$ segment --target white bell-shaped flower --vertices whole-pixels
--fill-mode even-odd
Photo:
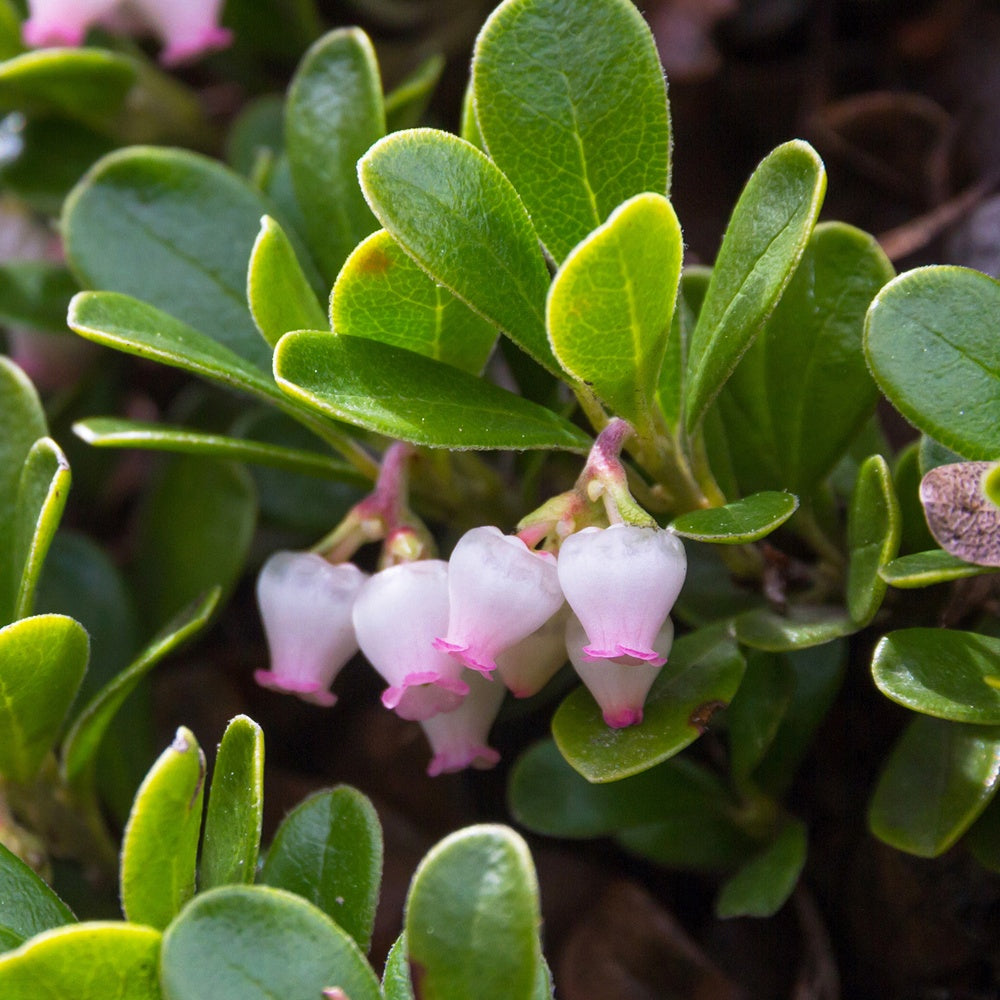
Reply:
[[[505,692],[505,687],[474,671],[465,671],[464,675],[468,683],[469,691],[464,701],[455,710],[438,714],[421,721],[421,725],[430,744],[433,756],[427,770],[429,777],[459,771],[466,768],[489,769],[499,761],[500,754],[487,744],[489,731],[499,711]]]
[[[654,648],[657,636],[681,589],[686,573],[686,554],[680,539],[672,532],[651,527],[618,524],[605,528],[586,528],[566,538],[561,547],[558,560],[558,575],[566,599],[584,627],[590,642],[582,648],[583,655],[594,661],[628,656],[660,667],[665,660]]]
[[[282,551],[271,556],[262,567],[257,583],[257,598],[270,652],[271,670],[256,670],[255,681],[265,687],[296,695],[307,701],[326,706],[334,704],[337,698],[328,690],[337,674],[358,649],[352,622],[352,605],[367,576],[351,563],[333,565],[315,553]]]
[[[552,616],[563,602],[554,555],[533,551],[518,537],[504,534],[494,526],[483,526],[466,531],[455,547],[449,561],[450,613],[446,632],[439,633],[434,646],[454,656],[469,668],[488,674],[497,668],[497,655],[536,630]]]
[[[605,724],[613,728],[622,728],[641,723],[646,697],[661,668],[661,664],[627,655],[609,660],[591,658],[584,652],[589,637],[576,616],[571,616],[566,628],[565,639],[567,651],[574,668],[600,707]],[[653,648],[661,662],[666,660],[673,642],[674,630],[672,622],[668,616],[653,643]]]
[[[506,688],[517,698],[527,698],[539,692],[567,661],[566,635],[566,622],[572,613],[564,601],[559,610],[535,631],[498,655],[496,659],[499,674]]]
[[[383,704],[404,719],[421,721],[439,713],[456,709],[468,692],[468,684],[461,678],[462,668],[458,661],[434,648],[433,640],[448,624],[448,567],[442,560],[421,560],[390,567],[377,573],[366,582],[354,603],[353,620],[358,642],[363,653],[389,685],[382,697]]]

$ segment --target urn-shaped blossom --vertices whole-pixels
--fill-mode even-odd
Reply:
[[[459,661],[433,647],[433,639],[446,628],[448,617],[448,567],[442,560],[423,560],[390,567],[372,576],[361,589],[353,608],[353,620],[359,646],[364,654],[389,685],[382,697],[383,704],[405,719],[420,721],[441,712],[448,712],[458,707],[468,692],[468,686],[461,677],[463,670]]]
[[[337,698],[328,690],[337,674],[358,649],[352,622],[352,605],[366,578],[365,574],[351,563],[332,565],[316,553],[282,551],[271,555],[262,568],[257,581],[257,597],[270,653],[271,670],[256,670],[255,679],[262,686],[296,695],[307,701],[326,706],[334,704]]]
[[[604,722],[612,728],[624,728],[642,722],[646,697],[662,667],[653,661],[626,655],[613,659],[595,659],[584,652],[588,639],[587,633],[574,615],[567,624],[565,638],[568,653],[575,670],[601,709]],[[652,645],[661,662],[667,658],[672,644],[674,633],[673,625],[668,616]]]
[[[505,687],[473,671],[464,671],[469,690],[463,702],[455,710],[436,714],[420,722],[434,754],[426,772],[431,776],[463,770],[468,767],[487,769],[493,767],[500,759],[499,753],[488,745],[488,734],[500,708],[505,692]]]
[[[607,660],[627,656],[659,666],[666,661],[653,645],[681,589],[686,574],[686,555],[680,539],[671,532],[656,528],[617,524],[604,529],[586,528],[570,536],[563,542],[558,559],[558,575],[566,599],[582,624],[590,642],[582,648],[583,655],[593,660]]]
[[[527,698],[539,692],[567,661],[566,637],[566,623],[571,614],[568,606],[564,601],[555,614],[533,632],[497,656],[498,673],[507,689],[517,698]]]
[[[496,670],[496,656],[536,630],[554,614],[563,602],[554,555],[533,551],[518,537],[504,534],[496,527],[484,526],[469,530],[457,543],[449,561],[450,611],[446,634],[443,630],[435,641],[436,648],[450,653],[468,667],[486,674]]]

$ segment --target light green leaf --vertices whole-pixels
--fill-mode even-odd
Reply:
[[[298,329],[320,329],[325,325],[326,317],[296,256],[294,247],[278,223],[269,216],[265,216],[261,221],[261,228],[251,252],[247,277],[247,298],[251,314],[258,329],[272,349],[284,333]]]
[[[298,332],[285,335],[275,352],[275,379],[287,393],[329,417],[345,420],[388,436],[434,447],[490,449],[560,448],[578,451],[586,450],[590,439],[559,415],[483,380],[415,353],[359,337],[343,337],[323,332]]]
[[[0,995],[11,1000],[40,1000],[44,998],[70,998],[84,1000],[162,1000],[157,978],[161,938],[160,932],[152,928],[120,922],[98,922],[94,921],[51,930],[30,939],[18,949],[0,957]]]
[[[639,773],[675,755],[699,737],[706,729],[711,715],[731,702],[740,683],[745,663],[729,631],[722,627],[709,627],[681,637],[674,644],[668,662],[656,679],[646,699],[643,723],[621,729],[610,729],[603,721],[601,710],[585,688],[579,687],[563,701],[552,719],[552,732],[559,749],[568,762],[589,781],[598,783],[614,781]]]
[[[879,570],[880,576],[891,586],[901,589],[913,589],[999,571],[995,569],[972,564],[939,549],[899,557],[892,560]]]
[[[405,934],[401,934],[392,945],[386,958],[382,981],[382,989],[384,1000],[416,1000],[411,981],[406,946]]]
[[[585,236],[604,222],[616,206],[642,192],[668,193],[671,134],[663,74],[650,28],[629,0],[537,0],[501,4],[481,31],[474,54],[473,79],[476,114],[489,155],[515,185],[538,228],[541,239],[558,263]]]
[[[419,125],[445,68],[446,61],[441,54],[433,54],[424,60],[416,69],[385,96],[386,132],[390,133]]]
[[[56,894],[31,868],[0,843],[0,931],[19,939],[18,943],[41,932],[77,922],[75,916]],[[8,949],[0,946],[0,951]]]
[[[698,541],[726,544],[741,544],[755,541],[769,534],[791,517],[798,507],[798,498],[790,493],[771,491],[765,491],[720,507],[692,511],[674,519],[669,526],[680,536]]]
[[[382,874],[383,843],[380,823],[371,802],[353,787],[341,786],[309,797],[284,819],[268,852],[260,877],[260,882],[301,895],[328,915],[356,941],[361,950],[366,952],[370,945]]]
[[[350,1000],[381,1000],[378,981],[353,940],[322,912],[293,893],[262,886],[224,886],[197,895],[164,934],[161,967],[162,1000],[206,1000],[206,984],[211,984],[211,1000],[320,1000],[326,988],[339,987]]]
[[[532,1000],[541,956],[538,935],[540,919],[537,881],[529,849],[522,839],[509,828],[496,825],[471,826],[450,835],[434,847],[419,865],[410,887],[405,910],[405,931],[410,964],[420,970],[420,1000],[451,1000],[458,997],[474,997],[478,1000]]]
[[[887,285],[873,302],[867,318],[865,337],[866,356],[879,386],[904,417],[928,435],[969,459],[993,460],[1000,456],[1000,348],[996,336],[995,319],[1000,303],[1000,284],[986,274],[960,267],[934,266],[908,271]]]
[[[206,760],[193,734],[180,726],[172,743],[156,761],[137,792],[123,835],[120,872],[121,905],[128,920],[162,930],[168,926],[194,892],[197,848],[201,826]]]
[[[330,306],[330,323],[336,333],[364,337],[410,350],[476,374],[482,371],[496,341],[498,330],[435,281],[408,256],[385,230],[380,230],[363,241],[349,256],[334,285]]]
[[[955,843],[986,807],[995,793],[1000,775],[1000,727],[968,725],[920,715],[915,716],[894,748],[882,772],[869,807],[868,819],[872,834],[897,849],[923,857],[936,857]]]
[[[683,250],[680,227],[670,202],[661,195],[644,192],[616,207],[609,219],[575,247],[566,258],[549,289],[546,318],[551,346],[562,367],[573,377],[587,384],[612,411],[644,429],[649,425],[675,304]]]
[[[797,139],[779,146],[762,161],[746,185],[729,222],[690,345],[687,370],[686,425],[690,431],[697,424],[774,307],[799,262],[813,228],[825,192],[826,178],[821,160],[808,144]]]
[[[794,889],[806,861],[807,837],[805,826],[799,820],[789,819],[773,841],[723,884],[715,905],[716,915],[722,919],[743,916],[766,917],[774,915],[784,904]]]
[[[316,41],[303,58],[290,85],[285,112],[285,143],[296,199],[300,204],[310,246],[328,283],[333,280],[352,247],[377,227],[358,186],[355,164],[368,148],[385,133],[386,125],[378,63],[369,38],[358,28],[333,30]]]
[[[900,511],[888,465],[880,455],[872,455],[860,466],[849,508],[847,530],[849,554],[846,589],[847,609],[853,621],[860,627],[871,622],[882,602],[887,587],[879,572],[897,555],[901,532]]]
[[[250,883],[254,881],[262,827],[264,747],[263,733],[259,726],[243,714],[231,720],[224,733],[215,758],[206,815],[198,882],[200,891],[231,883]]]
[[[1000,507],[1000,463],[996,463],[993,467],[984,477],[982,484],[985,495],[989,498],[991,502]]]
[[[75,620],[63,615],[47,614],[21,619],[0,630],[0,775],[14,781],[25,783],[32,779],[55,741],[82,679],[89,658],[89,640],[86,632]]]
[[[413,259],[436,280],[507,335],[538,362],[557,375],[560,369],[552,354],[545,331],[544,309],[550,278],[532,223],[511,183],[483,153],[462,139],[434,129],[414,129],[387,136],[368,151],[359,163],[359,174],[364,195],[382,224]]]

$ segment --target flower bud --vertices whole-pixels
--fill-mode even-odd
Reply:
[[[498,672],[508,690],[517,698],[527,698],[539,692],[567,661],[566,636],[566,623],[571,614],[568,606],[564,601],[559,610],[535,631],[497,656]]]
[[[459,771],[471,766],[477,769],[491,769],[500,759],[499,753],[487,744],[489,731],[499,711],[505,692],[505,687],[473,671],[465,671],[469,692],[460,706],[452,711],[437,714],[421,721],[421,725],[434,753],[427,770],[429,777]]]
[[[256,670],[255,681],[265,687],[297,695],[304,700],[326,706],[334,704],[337,698],[328,689],[339,671],[358,650],[352,623],[352,605],[366,578],[365,574],[351,563],[332,565],[316,553],[281,551],[271,556],[262,567],[257,583],[257,598],[270,652],[271,671]]]

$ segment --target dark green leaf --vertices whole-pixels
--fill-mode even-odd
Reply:
[[[721,919],[742,916],[769,917],[776,913],[786,901],[794,889],[806,860],[807,838],[805,826],[798,820],[790,819],[770,844],[723,884],[716,902],[716,913]]]
[[[62,901],[31,868],[0,843],[0,927],[23,941],[44,931],[76,922],[76,917]]]
[[[531,3],[502,3],[479,34],[473,62],[473,81],[477,117],[489,154],[515,185],[553,258],[560,262],[579,241],[605,221],[616,206],[642,192],[668,193],[671,137],[664,79],[651,31],[633,5],[626,0],[541,0]]]
[[[847,609],[853,621],[860,627],[870,623],[881,604],[887,586],[879,572],[897,555],[901,531],[899,507],[888,465],[880,455],[872,455],[864,462],[859,471],[849,508],[847,528],[849,555],[846,589]]]
[[[826,178],[821,160],[809,145],[797,139],[778,147],[762,161],[744,188],[727,227],[689,349],[686,394],[686,424],[689,430],[698,423],[769,315],[798,264],[811,233],[825,192]]]
[[[902,518],[900,550],[904,555],[920,553],[936,548],[936,544],[927,526],[922,505],[919,498],[919,485],[922,474],[920,470],[920,441],[912,441],[897,454],[893,469],[893,479]],[[883,572],[883,579],[888,579]]]
[[[424,60],[415,71],[394,88],[385,98],[386,132],[393,132],[419,125],[447,63],[441,54],[433,54]]]
[[[1000,731],[997,727],[968,725],[925,716],[915,716],[894,748],[881,774],[869,808],[869,825],[875,836],[899,850],[925,857],[936,857],[954,844],[987,806],[995,792],[1000,773]]]
[[[728,544],[740,544],[755,541],[769,534],[791,517],[798,507],[798,498],[789,493],[768,490],[717,508],[709,508],[693,511],[674,519],[670,526],[680,536],[698,541]]]
[[[994,796],[986,808],[971,827],[963,840],[963,844],[978,862],[990,871],[1000,874],[1000,799]]]
[[[995,319],[1000,303],[1000,283],[983,273],[959,267],[935,266],[908,271],[887,285],[872,304],[866,323],[865,348],[869,364],[882,391],[907,419],[925,433],[969,459],[994,460],[1000,453],[1000,347],[996,336]]]
[[[677,812],[668,820],[619,831],[615,838],[626,850],[648,859],[665,868],[699,871],[727,871],[742,862],[754,848],[755,843],[737,824],[732,817],[718,810],[718,803],[694,790],[695,795],[679,799]]]
[[[720,554],[721,550],[715,545],[687,540],[685,544],[687,555],[687,573],[684,586],[672,613],[680,621],[695,628],[730,619],[736,615],[764,604],[764,598],[760,593],[742,586],[735,582]]]
[[[998,571],[997,570],[972,564],[941,550],[937,549],[900,557],[892,560],[880,569],[880,575],[891,586],[902,589],[918,588]]]
[[[412,352],[359,337],[343,337],[323,332],[299,332],[285,335],[275,352],[275,377],[285,392],[330,417],[345,420],[385,435],[434,447],[490,449],[562,448],[579,451],[587,449],[590,439],[560,416],[481,379]]]
[[[310,796],[284,819],[268,852],[260,877],[263,883],[297,893],[327,914],[356,941],[362,951],[367,951],[370,945],[381,880],[383,847],[381,828],[377,815],[369,800],[353,788],[342,786]]]
[[[677,299],[667,343],[667,348],[661,368],[657,393],[660,409],[672,433],[677,435],[683,418],[683,403],[684,381],[689,343],[711,275],[710,269],[697,266],[689,266],[683,269],[680,280]]]
[[[763,608],[751,610],[740,615],[735,619],[736,635],[740,642],[753,648],[775,652],[791,651],[827,643],[834,639],[849,635],[858,630],[858,626],[839,609],[825,606],[792,605],[787,614],[781,615]]]
[[[64,266],[50,262],[18,260],[0,265],[0,321],[7,325],[55,333],[63,333],[66,329],[66,314],[71,297],[79,290],[79,286]]]

